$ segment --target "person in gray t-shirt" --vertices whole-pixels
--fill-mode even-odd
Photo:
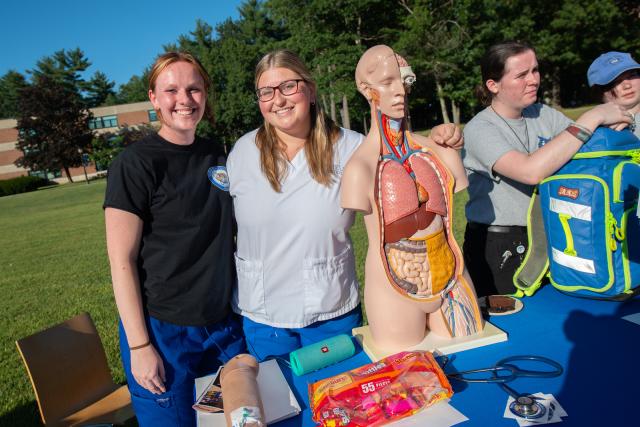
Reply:
[[[617,129],[625,128],[631,121],[630,115],[621,107],[613,103],[602,104],[586,112],[574,123],[561,113],[549,107],[536,103],[540,79],[536,55],[533,47],[513,41],[490,46],[481,61],[483,85],[478,90],[479,99],[488,107],[476,115],[464,128],[465,148],[463,152],[463,161],[469,177],[469,200],[465,209],[468,222],[465,234],[464,251],[465,261],[479,296],[515,293],[512,278],[526,251],[526,214],[533,189],[536,184],[556,171],[570,159],[598,126],[607,125]]]
[[[633,129],[634,135],[640,138],[640,64],[633,59],[629,53],[611,51],[600,55],[590,66],[587,73],[588,82],[601,102],[612,102],[621,106],[634,118]]]

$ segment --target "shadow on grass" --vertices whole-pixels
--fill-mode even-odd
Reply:
[[[0,427],[43,427],[37,404],[34,400],[33,402],[16,407],[10,412],[8,412],[0,416]],[[126,427],[139,427],[135,417],[127,421],[124,425]]]
[[[5,413],[0,416],[0,427],[13,427],[18,426],[31,427],[42,426],[42,424],[37,404],[34,400],[33,402],[16,407],[10,412]]]

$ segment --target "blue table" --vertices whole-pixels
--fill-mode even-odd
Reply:
[[[561,377],[538,379],[521,378],[509,384],[519,392],[541,392],[553,394],[568,413],[561,426],[640,426],[636,413],[640,408],[640,400],[635,398],[636,389],[640,384],[640,326],[620,318],[626,315],[640,312],[640,297],[624,303],[583,299],[563,295],[548,284],[532,297],[523,298],[524,308],[519,313],[507,316],[494,316],[489,320],[509,334],[508,341],[456,354],[446,370],[464,370],[490,366],[506,356],[532,354],[546,356],[562,364],[565,370]],[[450,403],[470,419],[463,426],[518,426],[515,421],[503,417],[507,396],[496,384],[467,384],[451,381],[455,392]],[[359,348],[355,356],[334,366],[298,378],[283,366],[283,371],[303,409],[300,416],[280,422],[275,426],[313,426],[306,385],[370,362],[366,354]]]

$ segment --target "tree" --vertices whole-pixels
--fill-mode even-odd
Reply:
[[[579,96],[579,92],[586,92],[586,72],[589,65],[599,54],[612,50],[630,51],[638,46],[637,41],[640,36],[640,23],[636,17],[635,22],[626,18],[624,10],[613,0],[566,0],[562,2],[545,0],[544,13],[539,12],[534,18],[541,30],[532,34],[532,41],[538,53],[547,85],[550,89],[548,96],[553,105],[560,106],[564,101],[570,103]]]
[[[527,15],[520,16],[513,12],[518,8],[514,1],[502,2],[495,0],[485,0],[481,2],[474,0],[397,0],[407,13],[402,23],[403,30],[395,46],[400,52],[404,53],[418,76],[416,91],[417,104],[428,104],[433,97],[440,106],[440,113],[443,121],[461,122],[463,109],[471,113],[476,104],[473,88],[481,83],[478,63],[488,45],[511,38],[507,35],[511,27],[530,28]],[[422,92],[425,87],[433,93]]]
[[[110,95],[112,96],[116,94],[113,89],[115,85],[115,82],[109,81],[107,77],[104,73],[97,71],[85,86],[87,95],[86,100],[90,108],[96,107],[105,104]]]
[[[543,80],[541,95],[555,102],[573,105],[586,102],[586,68],[599,53],[609,50],[629,51],[637,58],[640,52],[637,41],[640,37],[640,7],[633,0],[541,0],[537,2],[517,0],[245,0],[239,8],[240,17],[236,20],[229,19],[213,28],[203,21],[197,21],[195,29],[164,48],[186,50],[196,55],[212,77],[211,99],[217,124],[213,129],[203,122],[198,129],[199,135],[215,136],[227,145],[261,122],[253,91],[253,67],[264,54],[276,48],[286,48],[295,51],[311,70],[318,85],[318,103],[341,125],[356,128],[368,117],[368,105],[356,91],[353,74],[359,57],[368,48],[377,44],[388,44],[408,59],[419,78],[411,96],[412,123],[421,127],[431,126],[435,121],[448,120],[460,122],[463,116],[470,117],[478,107],[472,91],[480,82],[479,58],[491,44],[507,40],[528,41],[537,49]],[[105,102],[125,103],[147,100],[148,69],[140,76],[134,76]],[[59,52],[39,67],[45,70],[66,70],[67,80],[73,80],[71,70],[83,68],[83,57],[77,51]]]
[[[44,76],[63,84],[72,91],[82,95],[81,97],[89,108],[107,104],[111,105],[119,103],[132,102],[146,100],[146,85],[143,91],[139,90],[138,84],[139,77],[133,76],[129,83],[125,85],[122,96],[113,90],[115,83],[109,79],[102,71],[96,71],[90,80],[86,81],[82,75],[89,67],[91,63],[85,56],[82,50],[77,48],[69,51],[64,49],[57,51],[52,55],[41,58],[34,69],[29,71],[33,80]],[[144,99],[139,96],[140,92],[144,92]],[[131,102],[130,98],[136,98]],[[125,100],[120,101],[121,97]]]
[[[221,137],[225,145],[230,145],[246,132],[258,126],[262,122],[254,91],[254,67],[263,55],[276,47],[276,42],[283,39],[282,28],[271,20],[263,4],[255,0],[250,0],[239,7],[240,19],[236,21],[228,20],[215,27],[219,37],[207,59],[207,67],[210,71],[214,86],[213,98],[216,121],[216,134]]]
[[[355,123],[368,116],[368,106],[356,89],[354,81],[355,67],[360,56],[369,46],[386,42],[385,31],[392,26],[398,15],[398,8],[388,8],[388,2],[381,0],[307,0],[303,1],[281,0],[270,0],[267,4],[275,20],[281,22],[290,35],[281,45],[297,52],[313,73],[318,84],[319,94],[318,101],[333,120],[346,127],[353,127]]]
[[[81,75],[91,64],[80,49],[76,49],[67,51],[64,49],[57,51],[52,56],[45,56],[36,63],[36,67],[30,71],[34,79],[44,76],[62,83],[70,89],[79,93],[85,89],[86,82]]]
[[[448,99],[444,89],[445,83],[449,80],[457,67],[455,50],[461,48],[464,40],[464,32],[459,23],[451,19],[449,12],[451,8],[443,8],[437,9],[433,6],[431,1],[417,1],[412,4],[405,0],[399,0],[400,4],[408,13],[404,21],[405,31],[402,31],[397,44],[397,49],[404,52],[418,77],[433,79],[443,121],[447,123],[451,122],[446,103]],[[451,100],[454,122],[459,124],[459,110],[455,100]]]
[[[79,93],[63,81],[57,80],[43,74],[34,76],[34,83],[20,91],[18,122],[17,126],[19,133],[17,146],[23,152],[23,156],[16,160],[15,164],[20,167],[25,167],[34,170],[42,170],[63,169],[68,179],[73,181],[68,168],[81,166],[81,152],[88,151],[94,133],[88,128],[88,122],[92,117]]]
[[[127,83],[121,85],[115,97],[117,103],[130,103],[148,101],[148,78],[150,70],[149,67],[143,71],[142,76],[135,75],[131,77]]]
[[[9,70],[4,76],[0,77],[0,118],[15,118],[18,113],[18,105],[19,91],[28,85],[23,75],[13,70]]]

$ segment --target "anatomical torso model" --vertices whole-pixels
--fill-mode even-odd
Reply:
[[[370,49],[363,54],[356,69],[356,84],[371,106],[371,128],[365,140],[346,165],[342,180],[342,207],[363,212],[369,243],[365,267],[365,305],[370,329],[376,346],[388,350],[399,350],[420,343],[428,330],[446,338],[470,335],[482,330],[482,322],[473,286],[464,266],[461,251],[452,234],[452,194],[467,187],[466,175],[458,153],[455,149],[435,143],[431,138],[413,134],[407,130],[405,118],[407,91],[416,78],[406,61],[389,47],[380,45]]]

